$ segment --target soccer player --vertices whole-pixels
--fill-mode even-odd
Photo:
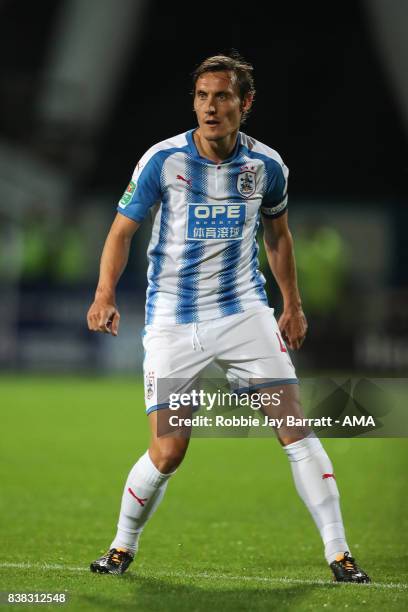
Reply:
[[[131,469],[124,488],[117,531],[107,553],[90,565],[92,572],[122,574],[134,559],[141,533],[165,494],[169,481],[182,461],[189,443],[189,435],[158,435],[158,419],[171,412],[156,387],[159,380],[196,379],[207,365],[214,363],[223,369],[228,379],[242,381],[266,381],[261,386],[273,392],[278,384],[285,394],[285,413],[301,417],[296,373],[286,348],[299,349],[305,338],[307,326],[297,285],[292,239],[287,220],[287,190],[288,170],[277,152],[239,130],[254,101],[253,67],[237,55],[208,57],[196,70],[193,79],[194,107],[199,127],[156,144],[148,150],[137,164],[130,183],[120,202],[102,253],[98,287],[87,317],[90,330],[118,335],[119,314],[115,298],[115,288],[127,262],[132,237],[149,212],[152,219],[152,231],[148,252],[149,266],[144,343],[145,353],[144,369],[146,410],[151,428],[151,445]],[[319,439],[307,429],[290,429],[282,427],[276,432],[290,463],[297,491],[309,510],[321,535],[326,559],[337,582],[369,582],[369,577],[356,565],[346,541],[339,502],[339,494],[331,463]],[[284,308],[278,324],[268,306],[264,287],[265,280],[258,269],[256,233],[261,218],[263,223],[264,241],[269,265],[282,294]],[[264,410],[272,417],[275,413],[272,405]]]

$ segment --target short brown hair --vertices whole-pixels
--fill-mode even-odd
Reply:
[[[256,92],[254,84],[253,71],[253,66],[242,58],[238,52],[234,51],[228,54],[220,54],[206,58],[193,72],[193,89],[192,94],[195,95],[196,84],[199,77],[208,72],[232,71],[235,75],[241,102],[249,93],[254,97]],[[242,117],[242,122],[244,122],[249,112],[247,110]]]

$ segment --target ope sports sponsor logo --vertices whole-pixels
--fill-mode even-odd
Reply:
[[[229,205],[192,205],[196,207],[195,208],[194,213],[196,218],[201,219],[206,219],[210,218],[215,219],[226,216],[229,219],[240,219],[240,204],[231,204]]]
[[[246,203],[227,203],[223,204],[213,203],[192,203],[188,205],[187,215],[188,215],[186,227],[188,240],[207,240],[216,239],[233,240],[242,239],[242,233],[246,218]]]

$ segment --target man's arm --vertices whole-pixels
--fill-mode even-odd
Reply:
[[[279,286],[283,299],[284,310],[278,322],[281,333],[285,341],[291,349],[299,349],[303,342],[307,331],[307,323],[302,308],[300,296],[297,284],[296,268],[292,236],[289,229],[287,219],[287,212],[278,218],[272,219],[262,215],[264,230],[264,243],[269,266]]]
[[[106,240],[101,257],[99,280],[95,295],[95,299],[88,312],[87,318],[89,330],[110,333],[117,337],[120,317],[116,304],[115,292],[117,283],[127,264],[132,237],[138,228],[140,224],[118,213],[115,218]]]

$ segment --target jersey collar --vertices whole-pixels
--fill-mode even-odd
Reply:
[[[241,134],[242,133],[238,132],[236,143],[234,148],[230,157],[224,160],[219,164],[207,158],[203,157],[199,154],[198,150],[194,141],[193,134],[197,128],[195,128],[186,132],[186,137],[189,147],[190,153],[192,158],[207,164],[214,165],[223,165],[229,163],[235,159],[238,155],[241,143]]]

